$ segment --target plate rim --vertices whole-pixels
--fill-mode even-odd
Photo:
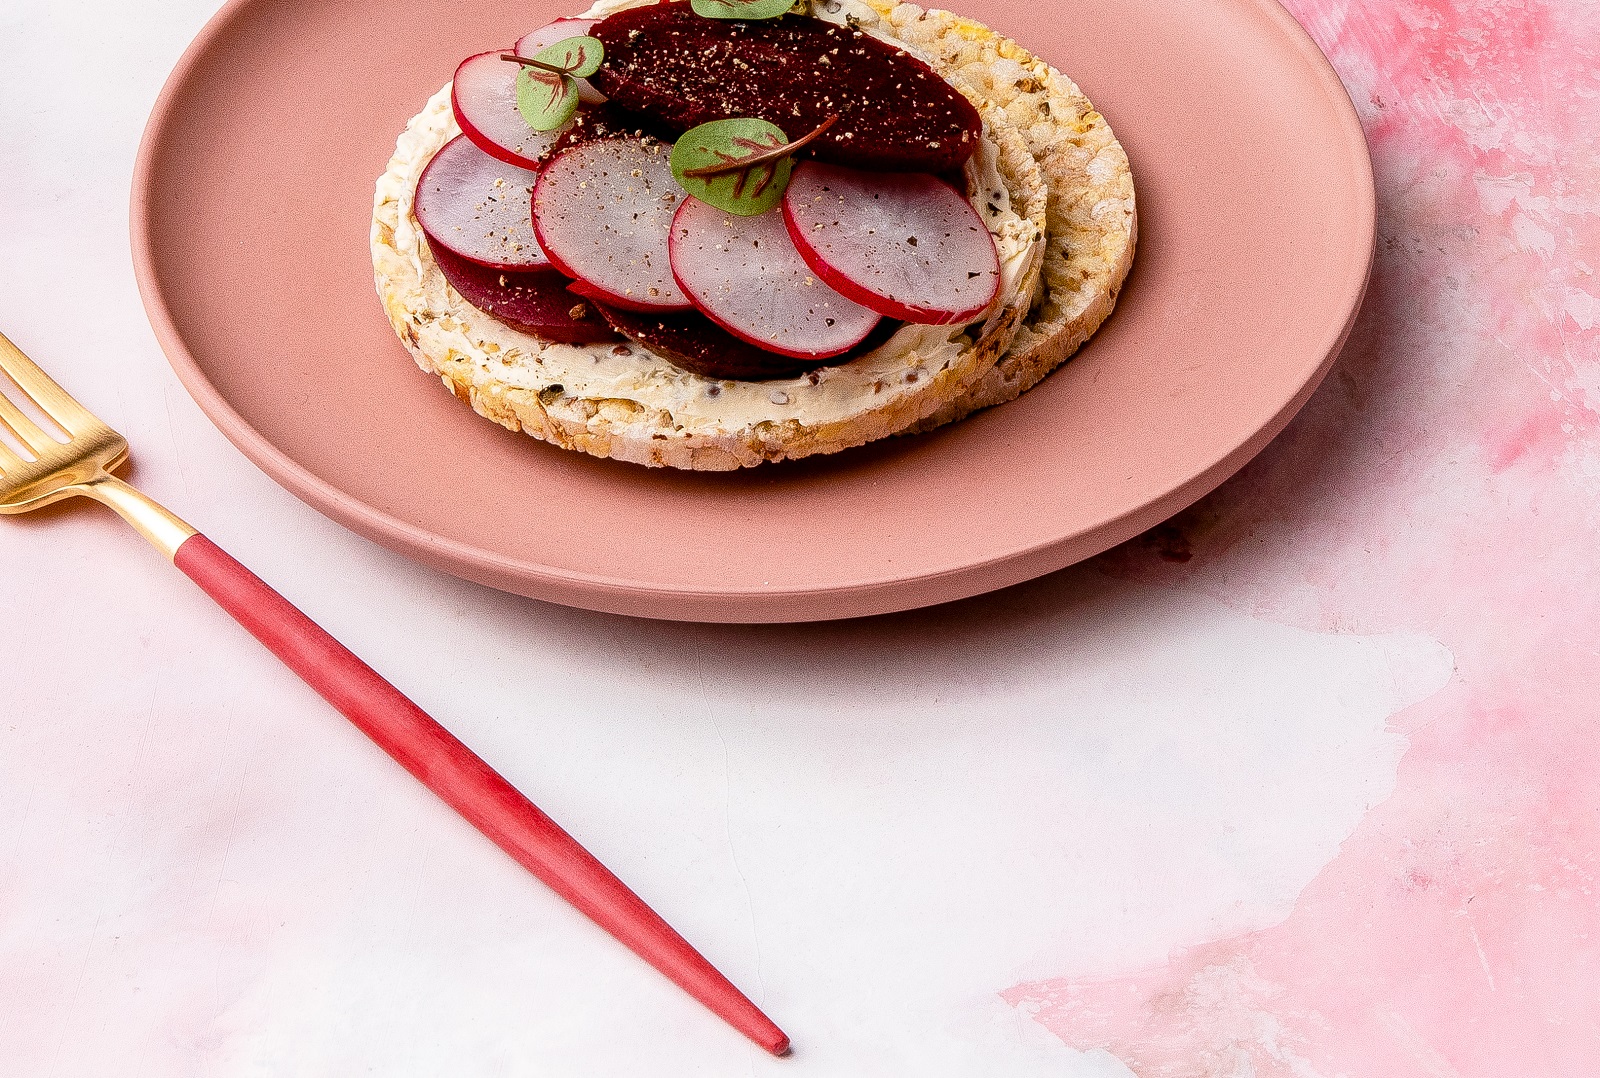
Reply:
[[[1254,9],[1291,45],[1333,103],[1350,161],[1357,165],[1358,230],[1368,238],[1356,281],[1346,282],[1351,299],[1343,321],[1324,343],[1324,354],[1313,373],[1278,405],[1271,418],[1186,482],[1106,520],[1077,531],[939,571],[809,586],[704,588],[671,586],[529,563],[486,548],[439,535],[372,506],[303,468],[246,420],[210,380],[183,339],[162,288],[152,244],[153,175],[159,150],[193,70],[243,10],[278,0],[227,0],[189,43],[165,81],[142,132],[134,164],[129,210],[129,234],[136,282],[148,319],[171,368],[205,415],[246,458],[307,505],[363,537],[450,574],[501,590],[577,608],[665,620],[736,623],[786,623],[879,615],[962,599],[1019,583],[1072,565],[1132,538],[1210,493],[1279,435],[1324,380],[1353,329],[1370,283],[1376,248],[1376,188],[1370,149],[1355,105],[1333,65],[1300,22],[1277,0],[1211,0]]]

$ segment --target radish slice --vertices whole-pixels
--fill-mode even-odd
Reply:
[[[670,250],[673,273],[696,307],[733,335],[769,351],[798,358],[820,358],[842,354],[864,339],[879,321],[879,314],[838,294],[811,271],[794,246],[778,209],[753,217],[734,216],[692,197],[686,200],[673,219]]]
[[[451,97],[455,119],[465,135],[484,152],[504,162],[538,170],[559,136],[559,131],[540,132],[532,129],[517,109],[516,82],[519,64],[500,59],[504,49],[471,56],[459,65],[453,79]]]
[[[511,326],[548,341],[567,343],[595,343],[615,338],[610,325],[591,304],[574,297],[567,290],[568,279],[551,269],[531,271],[498,271],[460,258],[449,251],[436,246],[431,249],[434,261],[445,279],[468,303]]]
[[[973,320],[993,302],[1000,284],[999,264],[994,241],[977,212],[953,187],[933,175],[912,173],[872,173],[806,160],[795,167],[781,207],[788,231],[804,259],[820,278],[844,295],[888,317],[921,324],[953,324]]]
[[[415,195],[414,214],[433,247],[443,247],[463,258],[496,270],[549,268],[550,262],[538,244],[531,220],[531,190],[537,178],[536,173],[497,160],[480,151],[466,136],[455,137],[437,152],[420,176]]]
[[[532,198],[532,217],[540,244],[556,268],[590,286],[586,294],[616,306],[643,311],[688,309],[691,305],[674,280],[667,248],[673,213],[687,196],[671,175],[668,146],[651,139],[612,139],[580,144],[550,159],[540,173]]]
[[[517,41],[514,51],[516,55],[533,58],[541,49],[571,37],[588,36],[592,27],[602,20],[565,17],[534,30]],[[607,97],[592,86],[587,79],[578,79],[577,83],[580,101],[589,104],[606,103]]]

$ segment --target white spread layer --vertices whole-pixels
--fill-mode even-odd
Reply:
[[[392,247],[415,269],[415,294],[402,297],[407,308],[444,314],[437,322],[451,335],[450,350],[504,385],[539,391],[558,384],[567,399],[648,401],[670,413],[677,425],[709,422],[728,430],[775,420],[793,420],[809,427],[848,419],[859,413],[865,402],[883,403],[886,396],[917,392],[923,379],[949,367],[974,340],[964,327],[904,325],[879,349],[845,363],[793,379],[752,382],[708,379],[683,370],[638,346],[549,344],[484,316],[453,328],[449,312],[459,312],[462,303],[434,266],[411,209],[418,176],[437,149],[460,132],[452,116],[448,84],[408,126],[377,192],[379,201],[392,200],[399,206]],[[1042,242],[1033,224],[1014,213],[996,165],[998,152],[987,132],[966,168],[975,202],[994,236],[1000,258],[1001,285],[989,318],[1014,305]],[[590,17],[637,4],[624,2],[591,8]],[[982,212],[989,201],[1001,209],[997,215]]]

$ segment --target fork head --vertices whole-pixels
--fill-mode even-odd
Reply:
[[[26,454],[0,440],[0,513],[12,514],[29,511],[86,491],[85,486],[106,475],[127,458],[128,446],[124,438],[77,402],[0,333],[0,370],[69,437],[65,444],[48,433],[9,398],[0,382],[0,433],[9,432]]]

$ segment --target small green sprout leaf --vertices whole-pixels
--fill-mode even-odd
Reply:
[[[678,139],[671,153],[670,166],[675,178],[688,193],[724,211],[742,216],[755,216],[775,208],[789,183],[793,153],[820,136],[838,119],[831,115],[818,128],[792,143],[779,126],[757,118],[737,118],[715,121],[693,128]]]
[[[596,73],[603,59],[603,45],[598,39],[587,36],[575,36],[554,43],[536,52],[532,58],[558,69],[576,78],[585,78]]]
[[[532,58],[502,53],[502,59],[523,65],[516,78],[516,95],[518,111],[534,131],[553,131],[565,126],[575,113],[579,100],[577,80],[595,74],[603,58],[603,46],[596,38],[579,36],[560,41],[539,50]]]
[[[516,94],[518,111],[531,128],[537,131],[552,131],[563,127],[575,113],[579,99],[575,79],[567,74],[548,71],[526,65],[516,76]]]
[[[794,0],[691,0],[691,8],[696,14],[706,18],[740,20],[763,20],[779,17],[794,7]]]

